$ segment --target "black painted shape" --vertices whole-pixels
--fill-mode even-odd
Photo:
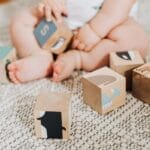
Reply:
[[[40,118],[36,118],[39,120],[41,120],[41,124],[46,128],[47,132],[47,138],[54,138],[61,139],[63,138],[62,131],[62,130],[66,130],[66,128],[64,127],[62,127],[62,121],[61,112],[46,112],[45,115]]]
[[[9,80],[10,80],[8,68],[8,66],[11,62],[8,58],[6,61],[5,68],[6,72],[6,76],[8,79]]]
[[[129,54],[128,51],[123,51],[125,52],[116,52],[117,56],[118,56],[122,59],[127,60],[132,60],[132,59]]]

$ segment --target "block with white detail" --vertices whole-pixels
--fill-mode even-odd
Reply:
[[[53,18],[53,21],[47,22],[44,18],[36,27],[34,31],[34,34],[37,41],[40,46],[41,47],[46,50],[50,50],[49,51],[54,53],[55,54],[59,54],[66,50],[66,49],[70,42],[73,35],[71,31],[64,22],[60,23],[57,23]]]
[[[124,104],[125,102],[126,91],[125,90],[125,77],[108,68],[109,67],[104,67],[93,72],[85,74],[82,79],[83,87],[83,99],[86,104],[87,104],[96,111],[100,113],[101,114],[105,114],[111,111]]]
[[[131,90],[132,82],[132,70],[137,67],[138,67],[144,63],[144,61],[139,52],[137,51],[125,51],[123,52],[114,52],[110,53],[110,67],[115,71],[126,77],[126,80],[127,90]]]

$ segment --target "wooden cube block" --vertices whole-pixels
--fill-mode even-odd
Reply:
[[[10,82],[9,79],[7,72],[7,65],[11,62],[16,60],[16,50],[14,48],[10,47],[0,47],[0,83],[8,83]]]
[[[133,91],[133,95],[139,99],[149,104],[150,104],[150,63],[146,63],[148,64],[145,64],[133,70],[133,85],[132,87]]]
[[[73,35],[71,31],[67,26],[65,23],[58,24],[55,20],[48,22],[47,22],[44,18],[37,26],[34,31],[34,34],[37,40],[37,41],[41,47],[54,53],[55,54],[59,54],[63,52],[67,47]]]
[[[45,138],[50,139],[48,138],[61,139],[67,139],[69,138],[69,134],[71,118],[70,100],[70,94],[52,92],[48,91],[42,91],[38,97],[37,102],[35,106],[34,112],[35,128],[36,136],[40,138]]]
[[[117,72],[125,76],[126,78],[126,88],[127,90],[131,90],[132,84],[132,70],[137,67],[143,64],[144,62],[144,61],[141,56],[139,52],[137,51],[126,51],[124,52],[114,52],[110,53],[110,67]]]
[[[122,105],[125,103],[125,98],[126,94],[125,87],[125,77],[115,72],[107,67],[104,67],[104,68],[96,70],[96,71],[89,73],[83,76],[82,80],[83,86],[83,98],[84,102],[93,108],[93,109],[101,114],[105,114]]]

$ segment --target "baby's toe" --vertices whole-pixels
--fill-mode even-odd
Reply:
[[[15,61],[14,63],[9,64],[7,67],[8,70],[11,71],[15,71],[17,68]]]
[[[17,84],[18,83],[20,83],[18,79],[17,79],[14,71],[10,71],[9,73],[9,77],[11,81]]]
[[[55,63],[54,64],[53,68],[55,73],[58,74],[60,74],[63,70],[64,64],[60,61],[59,61]]]
[[[64,65],[63,60],[59,59],[54,63],[53,68],[53,81],[57,82],[60,81],[59,78],[60,77],[64,70]]]
[[[54,82],[58,82],[59,80],[59,75],[57,73],[53,72],[53,80]]]

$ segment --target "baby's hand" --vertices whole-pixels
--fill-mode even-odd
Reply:
[[[87,23],[86,25],[85,25],[78,30],[73,39],[72,48],[75,49],[86,51],[91,51],[94,46],[101,40],[99,36],[98,37]]]
[[[63,15],[67,16],[68,15],[67,13],[66,0],[43,0],[40,4],[39,2],[38,8],[40,11],[41,12],[44,14],[47,20],[47,21],[51,21],[52,17],[52,16],[59,22],[63,21],[62,20],[61,16]]]

